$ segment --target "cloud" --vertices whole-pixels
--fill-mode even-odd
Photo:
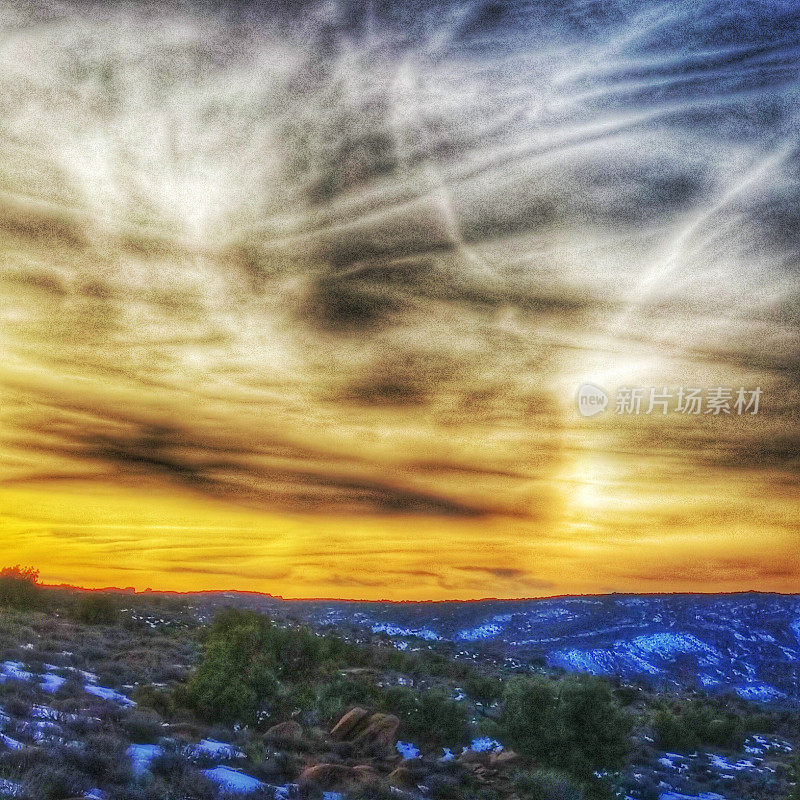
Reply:
[[[40,458],[51,459],[94,467],[96,479],[129,483],[143,479],[165,482],[238,503],[263,507],[282,507],[319,513],[365,512],[426,514],[470,517],[503,511],[502,506],[450,497],[444,492],[413,487],[413,469],[397,476],[362,457],[315,451],[313,447],[260,433],[246,443],[244,432],[234,431],[227,437],[222,431],[143,419],[141,415],[127,419],[122,411],[100,416],[97,408],[74,405],[62,407],[50,406],[50,419],[28,429],[26,438],[17,443],[29,452],[38,452]],[[31,481],[63,480],[66,474],[39,469],[34,476],[6,480],[6,484]],[[82,470],[71,477],[84,478]]]
[[[462,519],[502,516],[536,522],[549,534],[579,505],[566,474],[577,455],[664,456],[665,471],[702,480],[715,470],[755,470],[766,487],[798,476],[796,267],[797,148],[791,142],[799,110],[790,83],[799,55],[787,38],[798,24],[780,9],[676,7],[649,21],[610,6],[458,5],[446,1],[410,14],[407,4],[377,7],[370,18],[356,6],[182,3],[163,8],[41,2],[0,3],[6,45],[0,57],[0,229],[0,300],[4,309],[0,377],[5,390],[1,478],[7,483],[77,480],[172,487],[250,507],[302,514],[435,516]],[[613,419],[582,429],[571,404],[576,386],[586,378],[623,385],[763,385],[766,413],[749,425]],[[489,566],[487,576],[502,580],[526,577]]]
[[[676,582],[699,585],[707,581],[712,581],[716,584],[727,582],[755,588],[770,580],[775,579],[788,582],[800,576],[800,565],[757,563],[751,558],[714,558],[695,565],[683,564],[670,567],[670,578]],[[621,572],[620,576],[631,578],[650,584],[657,583],[664,576],[658,576],[649,571],[640,569]]]

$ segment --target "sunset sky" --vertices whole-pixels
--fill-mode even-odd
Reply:
[[[441,599],[617,592],[800,590],[800,157],[798,84],[800,19],[790,4],[631,3],[284,3],[81,3],[0,1],[0,564],[35,564],[45,582],[161,589],[247,589],[294,597]],[[622,387],[761,389],[758,414],[616,414],[615,398]],[[608,410],[586,419],[576,409],[576,391],[586,381],[608,390]]]

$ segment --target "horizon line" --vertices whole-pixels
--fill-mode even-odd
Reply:
[[[765,595],[785,597],[800,597],[800,592],[786,592],[751,589],[722,592],[683,591],[667,592],[607,592],[511,597],[486,597],[466,599],[461,598],[432,600],[418,599],[399,600],[325,597],[288,597],[255,590],[225,589],[205,589],[184,591],[169,589],[155,589],[148,587],[143,590],[138,590],[133,587],[123,587],[111,586],[94,588],[65,583],[58,584],[38,583],[43,589],[74,590],[86,592],[113,593],[137,596],[142,595],[168,595],[181,596],[204,595],[249,595],[287,602],[312,602],[382,604],[426,604],[512,602],[527,602],[553,600],[623,597],[649,597],[653,598],[686,596],[699,597],[718,597],[740,595]]]

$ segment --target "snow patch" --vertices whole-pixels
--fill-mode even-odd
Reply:
[[[785,694],[774,687],[761,683],[758,683],[735,687],[735,692],[744,699],[756,702],[768,703],[785,698]]]
[[[5,796],[16,797],[22,795],[22,785],[13,781],[0,778],[0,795]]]
[[[456,638],[463,641],[478,641],[492,638],[498,635],[502,630],[502,626],[496,623],[486,623],[482,625],[471,629],[462,630],[458,633]]]
[[[412,759],[420,757],[420,751],[413,743],[398,741],[396,744],[396,749],[404,759]]]
[[[9,661],[0,664],[0,683],[10,679],[24,681],[29,681],[34,677],[32,673],[26,670],[21,662]]]
[[[152,761],[159,756],[163,754],[163,750],[159,745],[137,744],[132,744],[126,749],[126,754],[131,760],[132,766],[132,770],[135,776],[139,777],[148,772]]]
[[[464,641],[478,641],[492,638],[500,634],[504,628],[506,623],[510,622],[512,618],[511,614],[496,615],[486,622],[476,627],[464,629],[457,634],[456,639]]]
[[[86,684],[83,689],[88,693],[110,702],[114,702],[124,707],[131,707],[137,705],[134,701],[117,691],[109,688],[91,684]]]
[[[0,734],[0,743],[4,744],[8,749],[15,750],[20,750],[24,749],[24,745],[20,742],[5,734]]]
[[[45,691],[52,694],[56,692],[66,683],[66,679],[58,675],[48,673],[41,676],[40,686]]]
[[[796,618],[791,624],[791,627],[798,642],[800,645],[800,618]]]
[[[547,659],[551,665],[563,667],[568,670],[598,675],[606,675],[623,673],[644,673],[652,675],[662,675],[665,671],[651,660],[669,661],[681,654],[694,654],[698,656],[699,663],[706,666],[718,663],[721,657],[716,649],[691,634],[685,633],[660,632],[638,636],[629,641],[622,640],[616,642],[608,648],[598,648],[589,650],[569,649],[552,652]]]
[[[784,740],[777,737],[755,734],[748,737],[745,742],[744,747],[745,752],[751,755],[761,756],[772,753],[789,753],[793,752],[793,746]]]
[[[191,758],[200,758],[204,757],[225,760],[229,760],[244,757],[244,753],[240,750],[230,744],[210,739],[203,739],[198,744],[187,747],[187,755]]]
[[[494,739],[487,737],[481,737],[473,740],[469,748],[472,752],[499,752],[504,749],[502,743]]]
[[[384,633],[390,636],[413,636],[430,641],[439,640],[440,636],[433,631],[427,628],[417,629],[407,628],[389,623],[378,623],[371,626],[372,633]]]
[[[221,793],[226,794],[250,794],[266,786],[266,784],[251,776],[234,769],[222,766],[218,766],[211,769],[203,770],[203,774],[210,780],[217,785]]]

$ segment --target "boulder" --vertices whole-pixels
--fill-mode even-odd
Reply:
[[[375,753],[389,751],[394,748],[396,733],[400,723],[396,716],[384,714],[373,714],[368,720],[366,726],[356,734],[353,740],[355,746],[367,752]]]
[[[494,767],[500,767],[514,765],[520,761],[520,755],[512,750],[503,750],[498,753],[493,753],[490,759],[490,765]]]
[[[405,766],[400,766],[389,774],[388,779],[390,785],[398,789],[411,791],[416,789],[417,783],[415,776],[414,771]]]
[[[324,791],[332,791],[352,788],[356,781],[356,775],[353,768],[342,764],[331,764],[327,763],[309,766],[301,773],[300,780],[301,785],[312,785]]]
[[[370,715],[364,708],[356,707],[343,716],[331,731],[330,735],[334,742],[333,749],[345,758],[352,752],[376,756],[394,755],[395,734],[399,726],[399,719],[392,715],[378,713]]]
[[[368,765],[349,766],[341,764],[326,763],[313,765],[306,768],[301,775],[300,780],[301,785],[310,785],[325,791],[349,791],[363,787],[374,787],[381,784],[381,778],[378,772],[372,767]]]
[[[357,730],[368,717],[369,713],[364,708],[356,707],[346,713],[332,729],[330,735],[333,739],[339,741],[347,739]]]
[[[269,728],[265,734],[265,739],[271,742],[280,743],[296,743],[300,741],[303,733],[301,725],[295,721],[290,720],[275,725]]]
[[[369,765],[357,765],[353,768],[355,781],[361,786],[376,787],[380,785],[382,781],[379,772],[373,767]]]

